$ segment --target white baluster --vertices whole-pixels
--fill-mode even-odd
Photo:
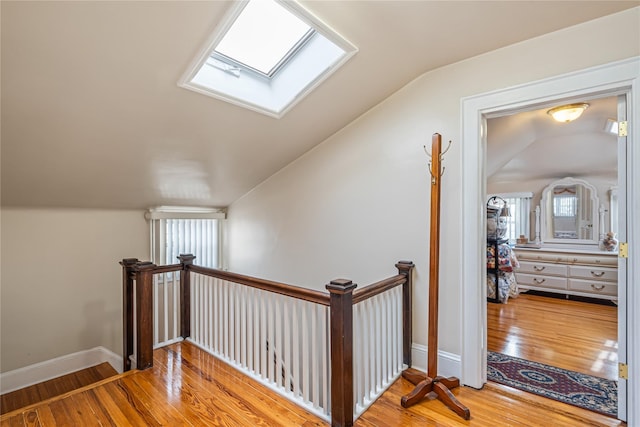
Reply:
[[[171,284],[173,299],[172,309],[173,313],[173,331],[172,336],[175,338],[181,335],[180,326],[179,328],[181,312],[180,311],[180,304],[179,300],[180,296],[179,290],[180,288],[179,283],[179,275],[173,274]],[[166,281],[166,274],[165,279]]]
[[[309,378],[310,374],[309,369],[309,332],[308,311],[305,303],[303,301],[302,306],[302,322],[301,326],[303,331],[302,338],[302,395],[305,402],[309,402]]]
[[[247,307],[247,339],[246,345],[247,355],[247,368],[250,372],[255,370],[255,366],[253,356],[254,340],[254,323],[253,319],[254,313],[255,293],[253,288],[248,288],[246,293]]]
[[[319,351],[318,334],[318,308],[313,304],[306,304],[311,313],[311,361],[310,359],[311,367],[311,372],[312,376],[311,381],[311,401],[314,407],[318,407],[319,396],[318,389],[319,378],[318,355]]]
[[[261,378],[268,379],[268,362],[267,364],[268,357],[266,344],[267,340],[267,297],[265,293],[261,297],[261,306],[260,321],[261,331],[259,339],[258,347],[260,352],[261,374]]]
[[[284,299],[283,319],[284,327],[283,335],[284,341],[283,356],[283,363],[285,368],[284,387],[287,392],[292,391],[290,390],[291,380],[291,365],[292,361],[291,354],[291,316],[293,300],[289,298]]]
[[[329,308],[322,306],[323,316],[323,326],[321,330],[321,336],[324,347],[324,351],[322,353],[323,360],[322,361],[322,398],[325,414],[328,414],[330,410],[329,394],[330,376],[330,344],[329,315]]]
[[[294,301],[292,314],[293,314],[292,324],[293,328],[293,366],[294,388],[294,395],[297,397],[301,395],[301,391],[300,386],[301,386],[300,367],[300,348],[302,344],[301,337],[300,327],[299,323],[300,315],[299,309],[300,305],[300,300]]]
[[[273,333],[274,340],[273,344],[274,348],[274,358],[275,368],[274,379],[276,387],[283,386],[282,371],[282,349],[281,318],[281,301],[280,297],[276,295],[274,298],[274,335]]]

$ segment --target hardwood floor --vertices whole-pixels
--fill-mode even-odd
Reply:
[[[488,350],[505,354],[603,378],[617,380],[617,307],[570,300],[531,295],[524,293],[517,298],[509,299],[507,304],[488,303],[487,314]]]
[[[57,378],[4,394],[0,396],[0,414],[4,414],[26,406],[52,398],[116,375],[118,373],[110,364],[105,362],[99,365],[68,374]]]
[[[310,426],[328,425],[323,420],[275,394],[265,387],[185,341],[154,351],[154,368],[144,371],[131,371],[124,375],[105,380],[95,387],[90,386],[47,401],[5,414],[0,419],[1,426],[60,426],[64,425],[77,426],[109,425],[122,426],[184,425],[191,426]],[[414,385],[401,378],[356,421],[355,426],[450,426],[485,426],[489,427],[506,426],[538,427],[542,425],[565,426],[624,426],[625,424],[611,418],[547,399],[494,384],[487,384],[481,391],[466,387],[455,388],[454,393],[471,411],[471,420],[465,422],[438,400],[426,400],[408,409],[401,408],[400,397],[411,391]]]

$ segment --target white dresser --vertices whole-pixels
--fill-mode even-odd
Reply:
[[[556,249],[544,249],[522,248],[515,247],[515,252],[521,267],[515,270],[519,291],[534,290],[603,299],[617,300],[618,291],[617,254],[612,252],[580,250],[571,251]]]

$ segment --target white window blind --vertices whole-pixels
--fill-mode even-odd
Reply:
[[[515,244],[517,239],[522,235],[531,240],[530,218],[531,216],[531,201],[534,193],[504,193],[502,194],[493,194],[488,196],[498,196],[505,200],[510,209],[511,216],[506,217],[507,227],[506,238],[508,238],[510,244]]]
[[[192,254],[196,256],[195,263],[201,266],[213,268],[217,268],[219,263],[219,249],[218,245],[219,237],[219,224],[217,219],[162,219],[161,222],[165,236],[163,248],[161,248],[161,259],[163,264],[173,264],[179,261],[177,258],[180,254]]]
[[[175,208],[169,209],[158,209],[148,211],[146,216],[151,225],[151,245],[152,261],[159,265],[175,264],[179,262],[177,257],[182,254],[192,254],[196,256],[194,263],[203,267],[217,268],[221,265],[220,252],[220,242],[221,222],[225,217],[224,211],[195,209],[181,211]]]
[[[553,202],[554,217],[576,217],[577,213],[577,197],[574,195],[554,195]]]

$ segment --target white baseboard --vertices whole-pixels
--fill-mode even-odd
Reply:
[[[70,354],[0,374],[0,395],[64,375],[106,362],[108,362],[114,369],[120,373],[122,372],[122,357],[103,347],[97,347],[90,349]]]
[[[440,350],[438,353],[438,375],[448,377],[452,376],[460,378],[461,374],[461,356]],[[413,343],[411,348],[412,366],[415,369],[425,372],[427,371],[427,347],[420,344]]]

